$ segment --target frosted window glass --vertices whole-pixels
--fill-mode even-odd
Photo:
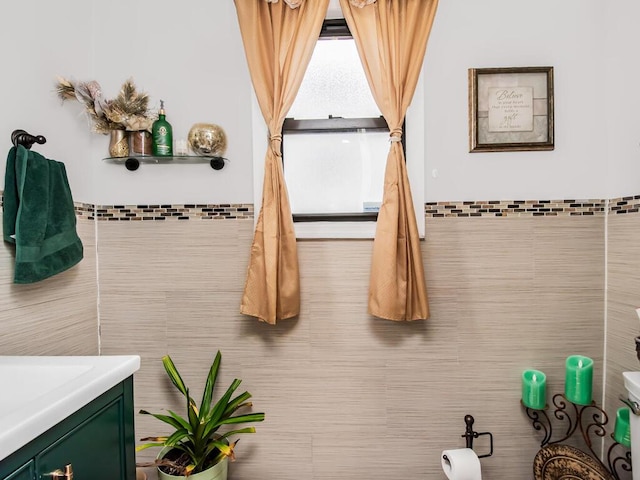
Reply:
[[[315,49],[294,104],[286,116],[298,119],[313,119],[326,118],[330,115],[337,117],[354,118],[379,117],[381,114],[373,98],[353,39],[333,39],[316,41]]]
[[[293,214],[314,213],[334,214],[364,212],[366,207],[375,204],[379,205],[382,200],[384,173],[389,147],[389,132],[340,132],[338,133],[325,133],[295,134],[287,135],[283,145],[284,171],[291,206]]]

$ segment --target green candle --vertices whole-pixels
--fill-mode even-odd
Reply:
[[[592,401],[593,362],[593,360],[587,357],[578,355],[568,356],[566,360],[565,393],[565,397],[571,402],[578,405],[589,405]]]
[[[525,370],[522,375],[522,403],[527,407],[538,410],[544,409],[546,405],[546,376],[543,372],[536,370]]]
[[[631,443],[630,438],[630,411],[628,407],[620,407],[617,411],[614,434],[615,441],[621,444],[626,447],[630,447]]]

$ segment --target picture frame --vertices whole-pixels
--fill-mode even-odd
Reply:
[[[553,67],[549,66],[529,67],[471,68],[468,71],[469,87],[469,152],[530,151],[554,150],[554,104]]]

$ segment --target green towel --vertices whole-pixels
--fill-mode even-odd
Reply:
[[[64,163],[48,159],[19,145],[10,149],[6,165],[5,186],[3,201],[3,233],[4,241],[16,244],[14,283],[21,284],[37,282],[64,271],[77,264],[83,257],[83,247],[76,231],[76,220],[73,201]]]

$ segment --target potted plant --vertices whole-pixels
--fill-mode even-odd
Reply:
[[[155,414],[140,409],[141,414],[151,415],[175,428],[174,432],[169,436],[144,438],[140,440],[150,442],[137,446],[137,451],[152,447],[163,447],[154,463],[158,468],[158,478],[167,480],[188,477],[192,480],[225,480],[227,476],[227,467],[229,459],[234,460],[234,448],[238,440],[230,441],[231,436],[246,433],[256,433],[253,426],[237,429],[228,426],[223,432],[220,427],[263,421],[265,417],[264,413],[235,414],[239,410],[252,406],[250,393],[246,391],[238,395],[234,395],[242,380],[234,379],[223,395],[214,404],[213,395],[221,361],[221,354],[219,350],[209,370],[200,406],[196,404],[169,355],[162,357],[163,366],[170,380],[186,399],[186,416],[182,417],[172,411],[168,411],[169,415]]]

